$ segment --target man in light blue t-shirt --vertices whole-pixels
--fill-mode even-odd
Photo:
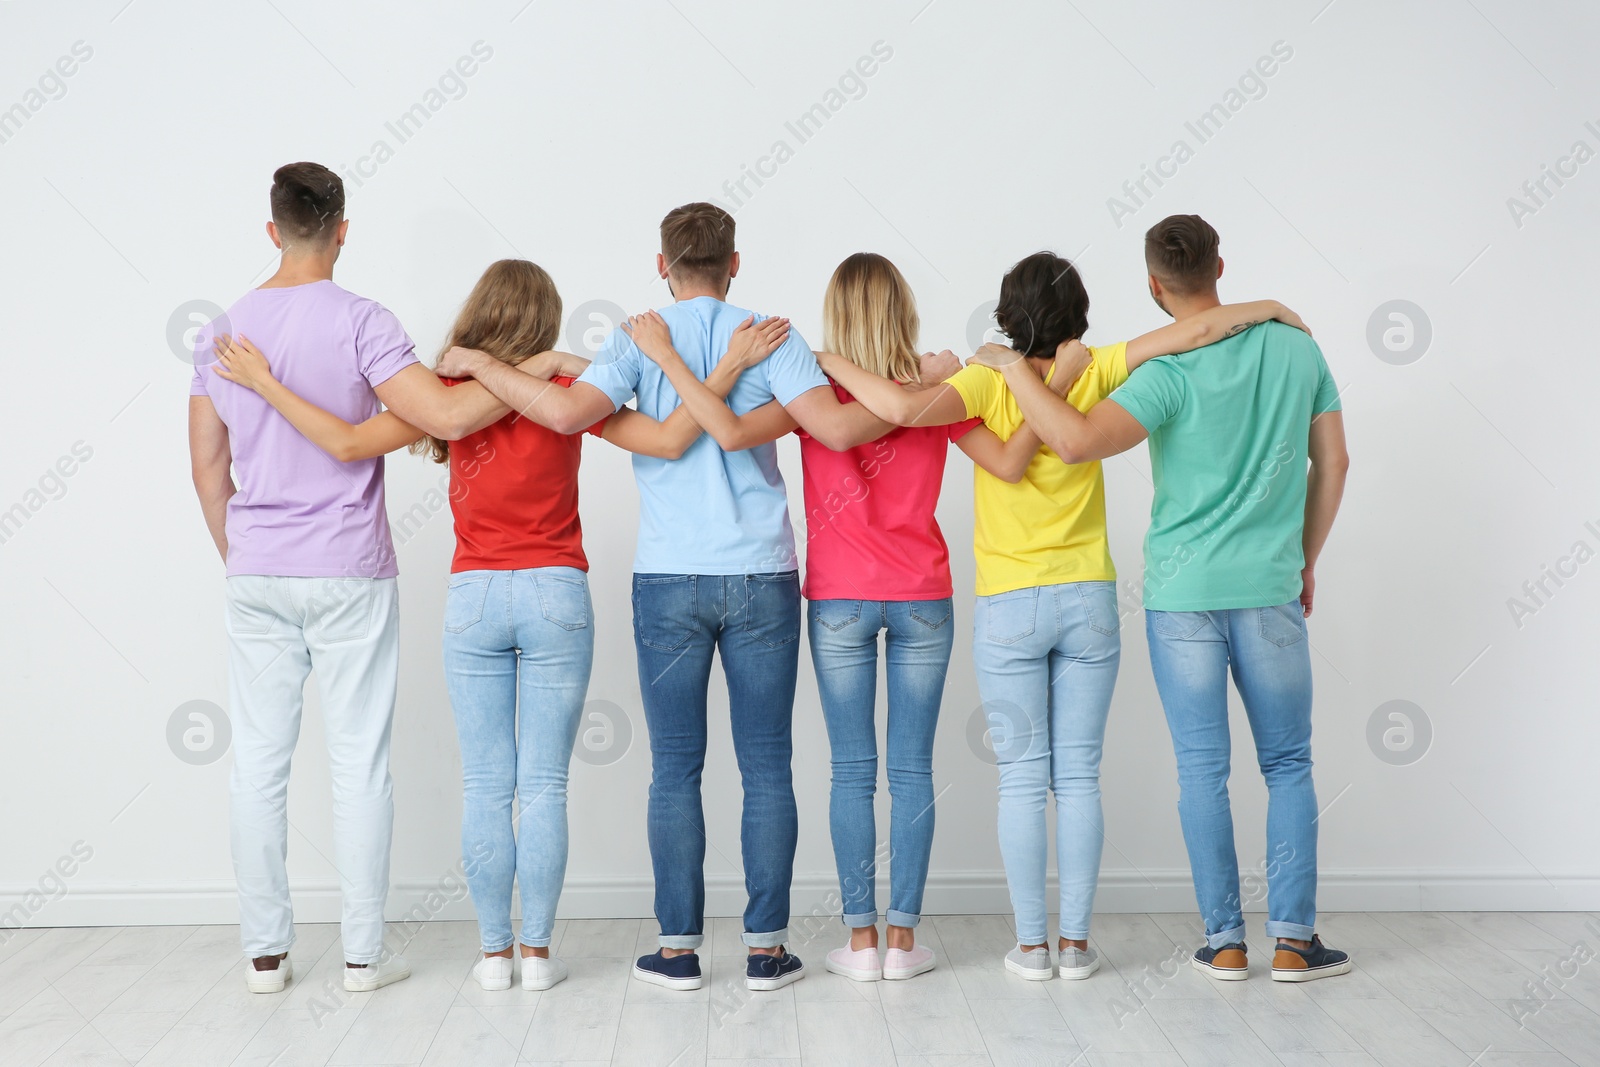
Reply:
[[[726,401],[740,415],[770,405],[770,435],[748,448],[728,453],[704,435],[675,460],[634,455],[642,511],[633,590],[638,670],[653,754],[648,827],[656,887],[655,910],[661,929],[660,950],[637,961],[635,978],[671,989],[697,989],[704,984],[697,951],[704,939],[704,863],[706,840],[700,784],[707,744],[707,697],[713,653],[719,652],[729,691],[732,729],[744,790],[741,845],[749,902],[744,915],[748,988],[776,990],[804,976],[801,960],[786,951],[797,816],[791,776],[792,718],[800,626],[800,597],[794,536],[773,439],[798,425],[825,441],[836,440],[849,419],[803,338],[791,330],[782,344],[741,376]],[[677,301],[660,311],[678,355],[701,381],[725,356],[734,331],[753,314],[725,302],[729,284],[739,268],[732,216],[714,205],[696,202],[673,210],[662,222],[657,268]],[[610,333],[593,364],[567,389],[553,388],[498,361],[463,349],[447,353],[440,373],[474,377],[503,401],[556,432],[577,433],[635,398],[639,412],[664,420],[679,406],[679,394],[623,328]]]
[[[1030,426],[1066,463],[1105,459],[1149,440],[1155,493],[1145,549],[1144,605],[1152,667],[1174,742],[1180,787],[1179,812],[1207,938],[1191,964],[1214,979],[1241,980],[1249,975],[1228,785],[1230,753],[1227,688],[1230,671],[1242,699],[1269,794],[1267,830],[1268,935],[1276,939],[1272,979],[1298,982],[1348,973],[1349,955],[1325,945],[1315,933],[1318,811],[1312,777],[1311,742],[1312,678],[1305,618],[1312,614],[1315,566],[1339,507],[1348,465],[1338,393],[1319,348],[1306,333],[1268,321],[1186,354],[1153,359],[1086,415],[1068,406],[1002,349],[979,354],[985,362],[1013,365],[1004,371]],[[1145,235],[1148,282],[1155,301],[1179,322],[1218,304],[1217,281],[1223,267],[1216,230],[1196,215],[1163,219]]]

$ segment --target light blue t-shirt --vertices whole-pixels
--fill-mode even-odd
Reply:
[[[728,454],[708,435],[701,435],[677,461],[634,455],[633,463],[640,494],[641,519],[634,573],[721,575],[783,572],[798,568],[794,538],[775,442]],[[676,409],[681,399],[662,372],[619,327],[610,333],[590,367],[578,379],[604,391],[618,409],[633,397],[640,412],[662,421]],[[786,405],[808,390],[829,385],[807,343],[791,328],[786,342],[761,363],[743,372],[727,400],[734,413],[742,415],[775,399]],[[676,349],[693,373],[703,381],[726,352],[733,330],[752,313],[710,297],[696,297],[660,309]]]

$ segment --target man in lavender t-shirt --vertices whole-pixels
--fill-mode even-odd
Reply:
[[[383,948],[393,808],[388,756],[398,668],[397,569],[385,510],[383,458],[339,462],[307,440],[255,393],[214,373],[213,339],[229,334],[247,337],[272,356],[274,375],[302,397],[353,423],[379,413],[381,401],[424,432],[452,439],[503,414],[506,409],[481,389],[448,389],[415,358],[412,342],[391,312],[334,284],[331,273],[346,235],[343,182],[318,163],[295,163],[275,172],[268,232],[283,253],[279,271],[200,333],[190,394],[189,431],[193,478],[209,531],[226,563],[231,716],[233,721],[232,843],[248,989],[277,993],[291,976],[288,955],[294,936],[286,863],[288,774],[299,731],[304,682],[316,668],[333,786],[334,861],[340,873],[346,990],[368,991],[410,975],[404,960]]]

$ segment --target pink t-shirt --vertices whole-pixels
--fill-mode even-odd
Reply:
[[[209,397],[227,428],[238,489],[227,506],[228,575],[389,578],[398,573],[385,508],[383,458],[340,463],[309,441],[253,391],[214,374],[213,333],[243,334],[267,357],[275,377],[300,396],[352,423],[361,422],[382,410],[373,388],[417,361],[412,343],[394,315],[376,302],[355,295],[326,280],[293,287],[253,289],[198,334],[190,395]]]
[[[898,428],[878,440],[836,453],[800,430],[807,537],[807,564],[803,593],[807,598],[897,601],[942,599],[953,595],[948,549],[935,517],[949,444],[983,423],[978,418],[946,426]],[[834,382],[833,387],[841,402],[853,402],[850,394]]]

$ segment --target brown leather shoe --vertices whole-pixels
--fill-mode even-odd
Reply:
[[[1233,943],[1216,950],[1207,945],[1196,951],[1191,960],[1193,966],[1198,970],[1217,980],[1232,981],[1245,980],[1249,973],[1246,946],[1242,943]]]

